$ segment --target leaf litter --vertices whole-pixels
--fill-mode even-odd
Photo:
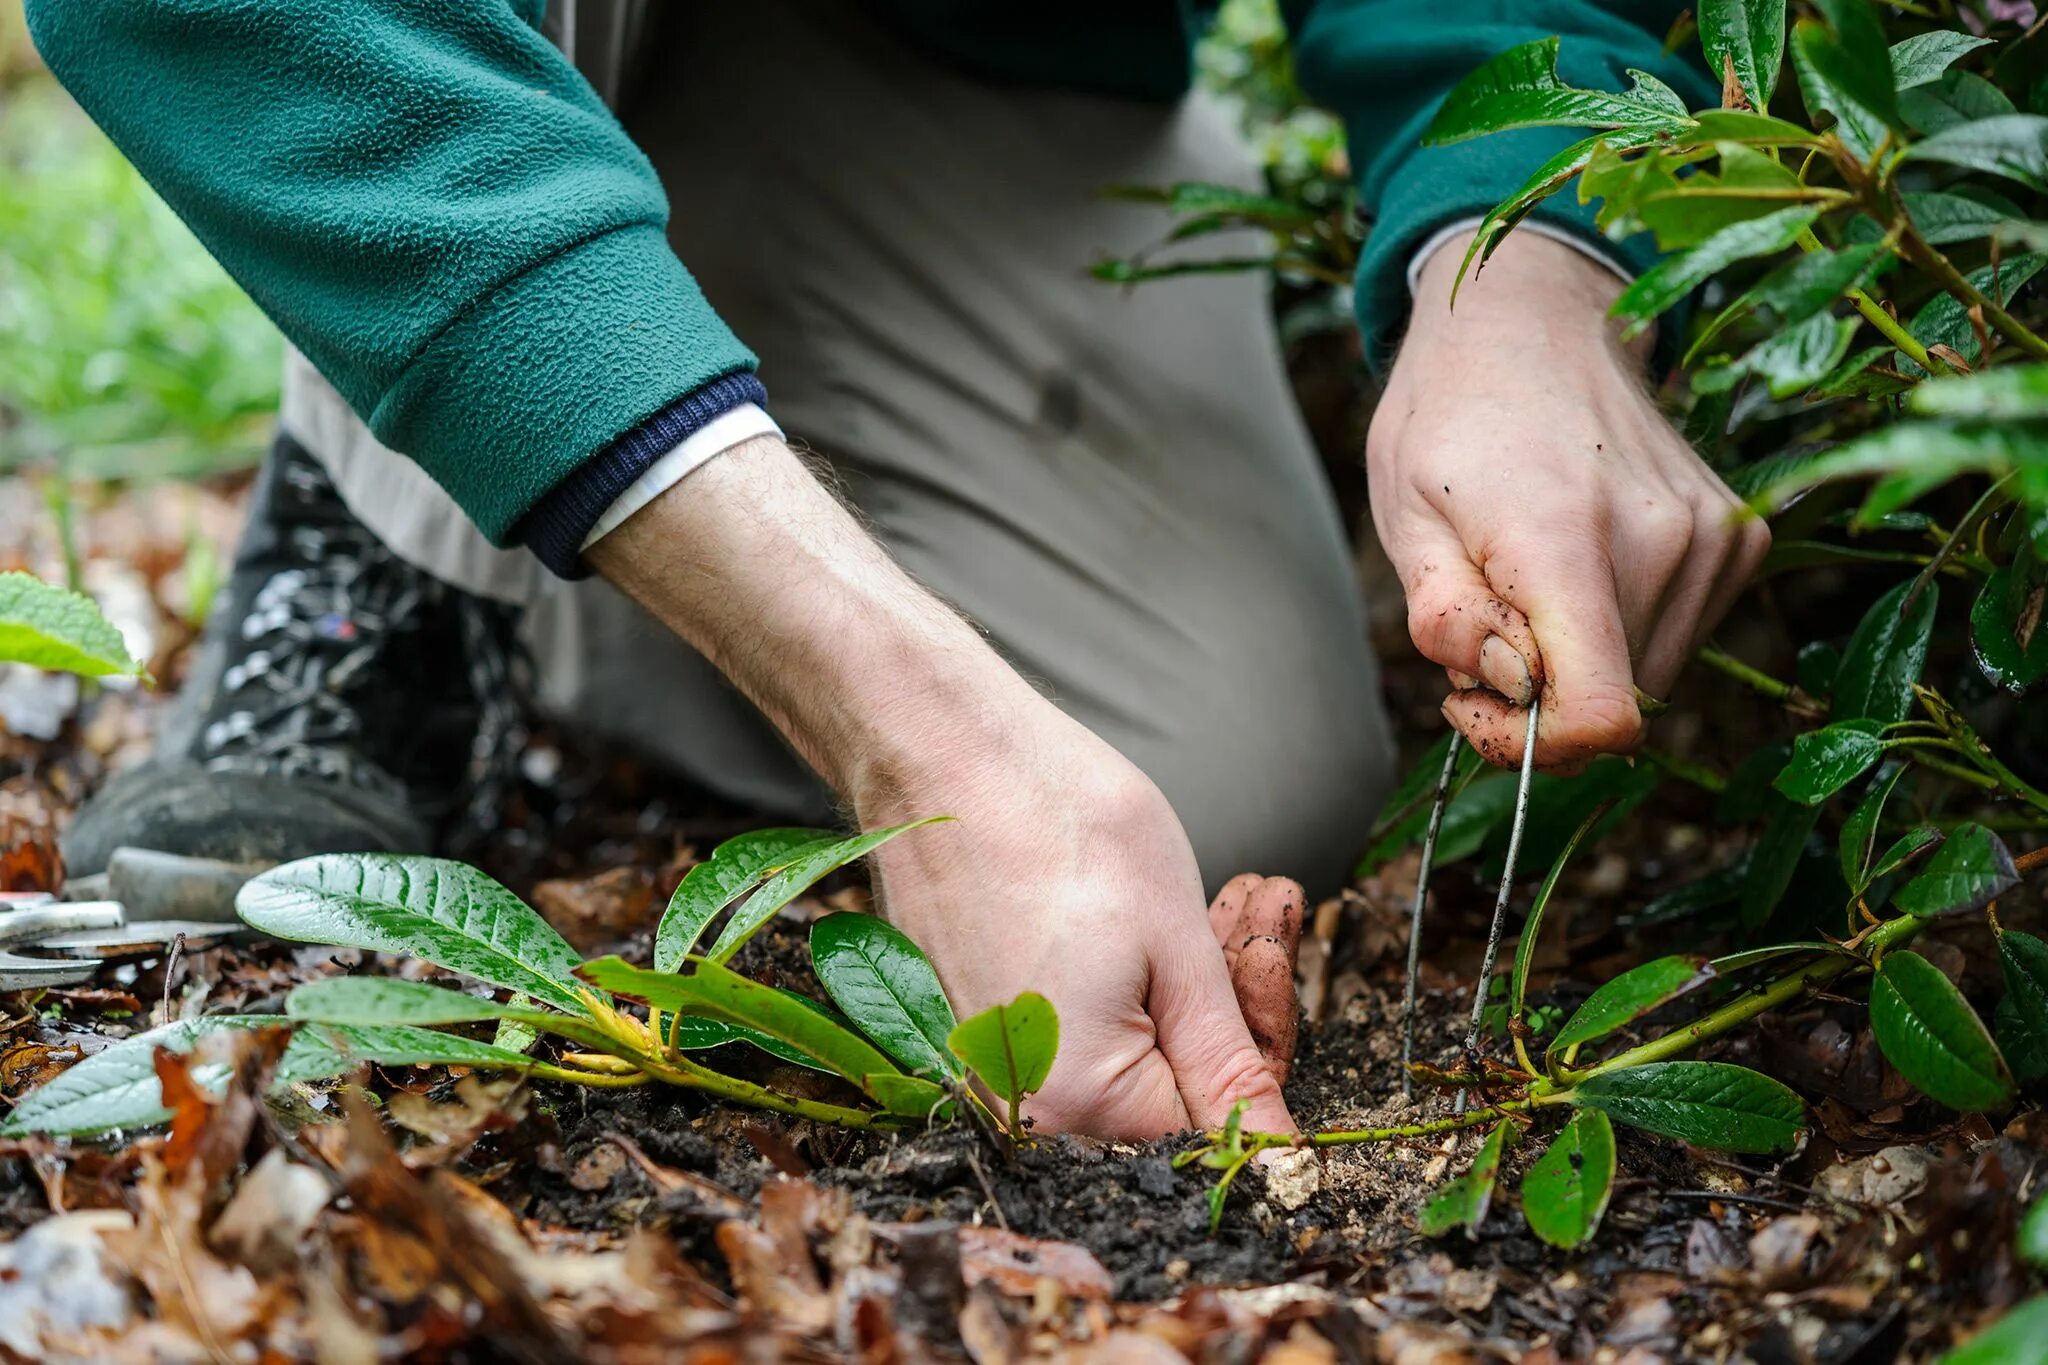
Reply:
[[[1620,1130],[1614,1199],[1597,1237],[1577,1254],[1546,1247],[1503,1192],[1477,1231],[1427,1241],[1413,1230],[1423,1198],[1471,1165],[1480,1133],[1298,1154],[1247,1171],[1210,1236],[1205,1175],[1171,1165],[1192,1138],[1135,1146],[1048,1138],[1005,1152],[965,1126],[905,1136],[848,1133],[651,1090],[592,1092],[431,1068],[384,1068],[263,1100],[285,1030],[241,1030],[156,1060],[172,1123],[97,1145],[21,1138],[0,1146],[0,1357],[30,1360],[658,1360],[708,1357],[1016,1360],[1055,1356],[1413,1362],[1929,1359],[2028,1293],[2016,1246],[2018,1214],[2042,1184],[2048,1124],[2024,1107],[2001,1127],[1920,1101],[1881,1060],[1858,1009],[1822,997],[1717,1051],[1791,1080],[1810,1100],[1814,1129],[1805,1151],[1781,1163],[1728,1160]],[[652,913],[701,852],[748,825],[745,814],[644,770],[630,758],[540,730],[503,824],[473,856],[540,904],[581,948],[647,960]],[[1441,1098],[1402,1099],[1398,1027],[1412,853],[1317,908],[1304,948],[1302,1045],[1287,1096],[1305,1126],[1379,1126],[1441,1112]],[[422,963],[274,942],[112,964],[91,987],[0,999],[0,1091],[10,1100],[118,1038],[200,1012],[274,1013],[294,985],[355,970],[445,981]],[[54,831],[107,771],[138,756],[162,696],[89,694],[53,741],[0,735],[0,876],[11,891],[61,885]],[[1557,946],[1538,951],[1536,1004],[1573,1005],[1640,956],[1610,906],[1711,866],[1720,855],[1709,816],[1639,821],[1638,848],[1577,867],[1553,910]],[[1441,875],[1423,963],[1420,1059],[1454,1069],[1492,887],[1463,867]],[[739,961],[756,979],[816,994],[800,923],[776,924]],[[171,548],[133,545],[173,646],[149,661],[161,678],[181,678],[191,637],[167,602]],[[1419,713],[1433,682],[1418,664],[1391,660],[1396,701]],[[842,879],[792,909],[861,908],[860,887]],[[1955,975],[1965,955],[1930,941],[1927,959]],[[191,1082],[203,1064],[232,1073],[218,1094]],[[1512,1144],[1503,1165],[1519,1181],[1536,1153]]]

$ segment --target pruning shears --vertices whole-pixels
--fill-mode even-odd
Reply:
[[[91,979],[109,959],[160,955],[180,944],[189,949],[203,948],[249,931],[234,913],[234,893],[263,866],[168,854],[126,846],[113,852],[106,873],[70,880],[63,899],[50,892],[0,893],[0,992],[77,984]]]

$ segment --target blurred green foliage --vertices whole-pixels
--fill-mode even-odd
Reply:
[[[96,128],[34,63],[15,0],[0,0],[0,472],[53,463],[75,478],[181,477],[257,461],[277,406],[281,341],[266,320]]]

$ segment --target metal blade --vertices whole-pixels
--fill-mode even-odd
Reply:
[[[1464,1047],[1468,1056],[1475,1055],[1492,978],[1504,929],[1506,911],[1513,894],[1520,848],[1527,818],[1540,704],[1533,702],[1528,710],[1525,744],[1510,835],[1491,927],[1475,988],[1474,1000]],[[1470,1092],[1461,1090],[1458,1097],[1457,1111],[1463,1112]]]

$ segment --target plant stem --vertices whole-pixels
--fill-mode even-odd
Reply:
[[[654,1078],[650,1075],[638,1072],[628,1075],[589,1071],[537,1062],[530,1066],[528,1074],[540,1078],[600,1088],[625,1088],[649,1084]]]
[[[1564,1080],[1572,1085],[1594,1076],[1636,1066],[1670,1060],[1728,1032],[1822,984],[1855,970],[1868,970],[1868,960],[1832,954],[1714,1010],[1690,1024],[1582,1070],[1564,1072]],[[1901,916],[1874,929],[1863,943],[1865,953],[1873,956],[1920,934],[1926,922],[1914,916]]]
[[[871,1128],[894,1125],[895,1116],[783,1095],[756,1084],[721,1074],[682,1058],[672,1062],[642,1054],[630,1058],[634,1065],[651,1077],[675,1085],[702,1090],[742,1104],[848,1128]]]
[[[1924,346],[1861,287],[1849,289],[1846,294],[1858,311],[1872,326],[1898,349],[1930,373],[1949,368],[1945,363],[1931,357]],[[1798,237],[1798,246],[1810,253],[1822,252],[1827,249],[1809,227]]]
[[[1702,662],[1795,712],[1817,718],[1825,715],[1828,709],[1825,703],[1809,695],[1796,685],[1781,681],[1711,645],[1700,648],[1696,657]]]
[[[1946,290],[1967,306],[1981,307],[1985,321],[2021,349],[2037,359],[2048,359],[2048,343],[2014,318],[1995,302],[1973,286],[1948,259],[1909,230],[1901,238],[1901,251],[1914,263],[1934,276]]]
[[[1645,746],[1637,751],[1639,757],[1675,777],[1715,794],[1725,791],[1727,779],[1716,771],[1704,765],[1652,746]]]

